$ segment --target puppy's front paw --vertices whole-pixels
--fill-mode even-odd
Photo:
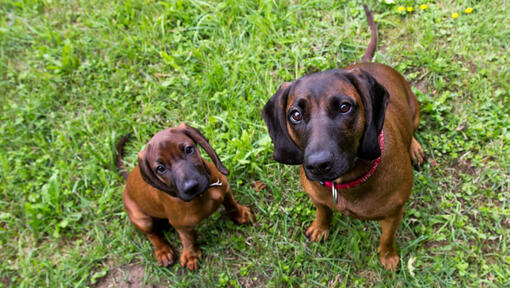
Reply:
[[[158,264],[163,267],[166,267],[173,264],[174,262],[175,255],[170,246],[166,245],[155,250],[155,253]]]
[[[399,263],[399,256],[395,250],[393,249],[385,249],[380,246],[378,248],[379,259],[381,264],[385,269],[390,271],[395,270],[396,270]]]
[[[237,211],[232,214],[230,218],[235,222],[238,224],[251,224],[255,222],[255,217],[248,206],[238,205],[237,207]]]
[[[193,271],[198,270],[199,267],[198,262],[200,260],[201,256],[201,251],[197,248],[193,250],[184,249],[181,255],[180,259],[180,263],[181,267],[186,267],[188,270]]]
[[[314,242],[323,241],[327,238],[328,232],[329,227],[326,225],[320,225],[317,220],[314,220],[312,224],[307,230],[305,234],[309,239],[310,241]]]

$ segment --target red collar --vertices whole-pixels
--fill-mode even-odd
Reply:
[[[374,173],[381,160],[381,156],[376,159],[374,161],[370,169],[367,173],[360,177],[352,181],[346,183],[338,184],[334,184],[334,188],[338,190],[341,189],[346,189],[353,188],[367,181]],[[382,156],[384,145],[384,135],[382,129],[379,135],[379,144],[381,152]],[[320,181],[320,184],[328,188],[332,188],[333,186],[333,182],[325,181],[326,182]]]

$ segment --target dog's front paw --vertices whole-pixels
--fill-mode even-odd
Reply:
[[[155,253],[158,264],[163,267],[166,267],[173,264],[174,262],[175,255],[170,246],[166,245],[165,245],[155,250]]]
[[[309,239],[310,241],[314,242],[323,241],[327,238],[329,226],[325,225],[318,224],[318,220],[314,220],[312,224],[307,230],[305,234]]]
[[[399,263],[399,256],[397,252],[393,249],[385,249],[380,246],[378,248],[379,259],[381,264],[385,269],[390,271],[395,270],[396,270]]]
[[[201,256],[201,251],[197,248],[193,250],[185,249],[184,249],[180,257],[180,263],[181,267],[186,267],[188,270],[193,271],[198,270],[199,267],[198,262],[200,260]]]
[[[255,217],[248,206],[238,205],[237,209],[238,210],[231,215],[231,219],[238,224],[251,224],[255,222]]]

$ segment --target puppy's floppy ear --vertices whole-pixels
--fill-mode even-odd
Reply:
[[[230,173],[224,166],[215,151],[210,145],[207,138],[201,134],[199,130],[190,126],[185,123],[181,123],[180,127],[182,127],[185,134],[192,139],[202,147],[207,153],[211,159],[214,163],[216,167],[222,174],[227,175]]]
[[[265,105],[262,112],[262,116],[265,122],[274,145],[274,151],[273,156],[276,161],[284,164],[297,165],[303,163],[303,153],[291,138],[287,129],[287,121],[286,108],[289,91],[292,86],[293,82],[284,82],[277,91],[268,101]]]
[[[150,185],[171,195],[177,197],[176,192],[159,179],[154,173],[147,158],[147,153],[150,153],[150,144],[147,145],[143,150],[138,153],[138,164],[140,171],[142,177],[144,181]]]
[[[365,112],[365,129],[358,148],[358,156],[363,159],[368,160],[372,160],[380,157],[381,153],[378,137],[383,127],[385,117],[385,113],[389,100],[389,95],[386,89],[380,84],[376,80],[373,76],[357,67],[347,72],[347,76],[352,83],[356,88],[362,99]]]

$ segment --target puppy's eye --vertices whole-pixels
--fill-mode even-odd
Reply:
[[[290,113],[290,119],[292,123],[296,124],[302,121],[303,117],[301,113],[297,110],[295,110]]]
[[[185,154],[189,155],[193,153],[194,151],[194,147],[192,146],[186,146],[184,150]]]
[[[167,169],[166,170],[165,166],[161,165],[158,165],[156,168],[156,172],[161,175],[165,173]]]
[[[350,111],[351,109],[351,104],[347,103],[342,103],[339,108],[340,113],[346,113]]]

